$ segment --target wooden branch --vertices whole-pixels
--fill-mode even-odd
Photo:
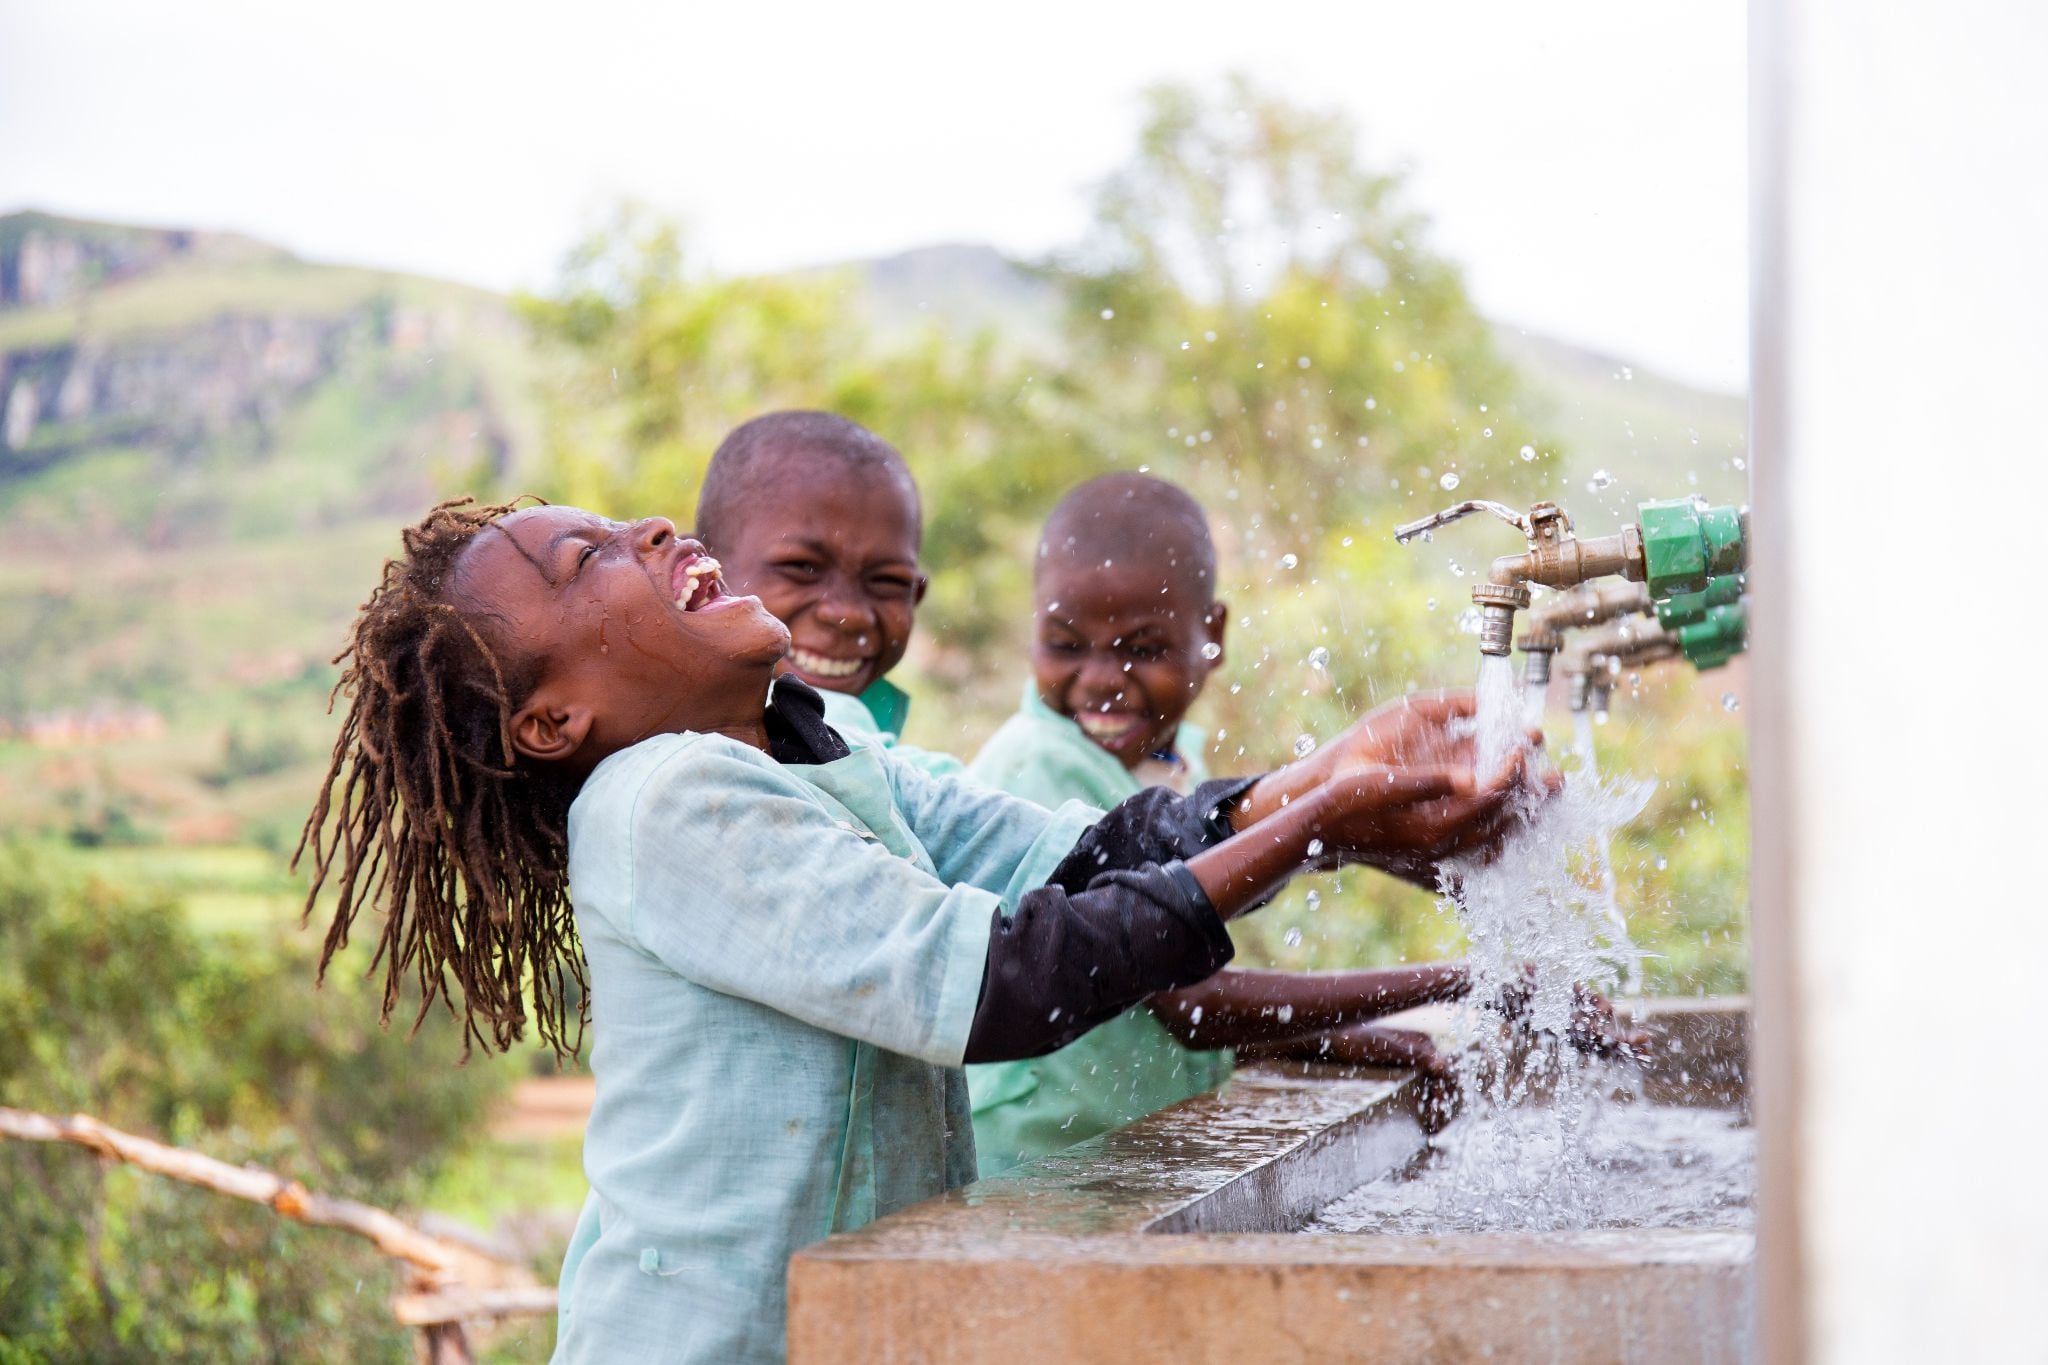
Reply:
[[[62,1118],[0,1106],[0,1138],[74,1144],[150,1172],[258,1204],[303,1224],[342,1230],[368,1240],[383,1253],[412,1267],[413,1291],[397,1301],[411,1306],[398,1320],[411,1327],[458,1321],[474,1306],[482,1318],[554,1312],[555,1290],[533,1285],[530,1273],[453,1241],[429,1235],[378,1208],[350,1200],[316,1194],[297,1182],[257,1168],[236,1165],[126,1132],[83,1114]],[[430,1317],[439,1307],[464,1310],[451,1317]]]
[[[557,1308],[556,1290],[544,1287],[510,1288],[479,1290],[455,1287],[437,1292],[398,1295],[394,1298],[392,1306],[395,1319],[404,1326],[421,1326],[460,1321],[476,1321],[507,1317],[540,1316],[554,1313]]]

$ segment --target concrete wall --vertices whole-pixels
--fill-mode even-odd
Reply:
[[[1766,1359],[1837,1362],[2048,1360],[2048,1128],[2041,1023],[2048,981],[2048,310],[2048,7],[2029,0],[1752,0],[1757,625],[1755,731],[1757,1113],[1765,1135],[1760,1275]]]

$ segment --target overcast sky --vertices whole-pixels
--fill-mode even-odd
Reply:
[[[499,287],[546,285],[564,250],[617,198],[630,195],[685,217],[711,265],[743,272],[859,257],[942,241],[984,241],[1028,255],[1072,241],[1086,221],[1088,187],[1130,152],[1144,85],[1241,69],[1296,99],[1348,109],[1372,164],[1412,168],[1412,194],[1489,315],[1600,348],[1699,384],[1741,388],[1746,367],[1743,7],[1737,0],[1442,0],[1144,4],[1061,0],[1001,7],[903,0],[703,6],[682,0],[587,0],[543,6],[444,0],[186,0],[0,0],[0,210],[31,206],[121,220],[240,229],[321,259],[397,267]]]

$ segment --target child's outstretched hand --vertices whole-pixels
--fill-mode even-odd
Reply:
[[[1469,726],[1476,708],[1475,696],[1468,691],[1403,697],[1376,708],[1314,754],[1268,776],[1252,794],[1253,803],[1276,800],[1282,791],[1292,800],[1315,788],[1364,773],[1470,767],[1477,748]],[[1480,775],[1480,783],[1470,790],[1384,812],[1371,839],[1354,848],[1355,859],[1432,890],[1437,884],[1436,864],[1450,856],[1491,850],[1517,821],[1521,803],[1510,798],[1536,788],[1554,788],[1561,780],[1554,771],[1533,779],[1524,755],[1516,754],[1501,773]],[[1541,732],[1531,732],[1532,743],[1541,744]]]

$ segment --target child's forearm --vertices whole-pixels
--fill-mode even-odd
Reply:
[[[1339,1028],[1424,1004],[1461,997],[1470,986],[1462,963],[1440,963],[1367,970],[1321,973],[1226,970],[1196,985],[1154,995],[1149,1003],[1155,1014],[1185,1043],[1208,1048],[1250,1046]]]
[[[1429,1034],[1416,1030],[1367,1025],[1356,1025],[1346,1028],[1282,1040],[1272,1043],[1247,1045],[1236,1049],[1241,1057],[1327,1062],[1335,1064],[1433,1068],[1443,1066],[1443,1057]]]
[[[1305,794],[1282,805],[1272,784],[1280,774],[1271,774],[1255,783],[1228,816],[1237,833],[1187,859],[1186,864],[1223,920],[1262,903],[1311,861],[1310,847],[1329,815],[1338,809],[1338,794],[1324,787],[1311,787]]]

